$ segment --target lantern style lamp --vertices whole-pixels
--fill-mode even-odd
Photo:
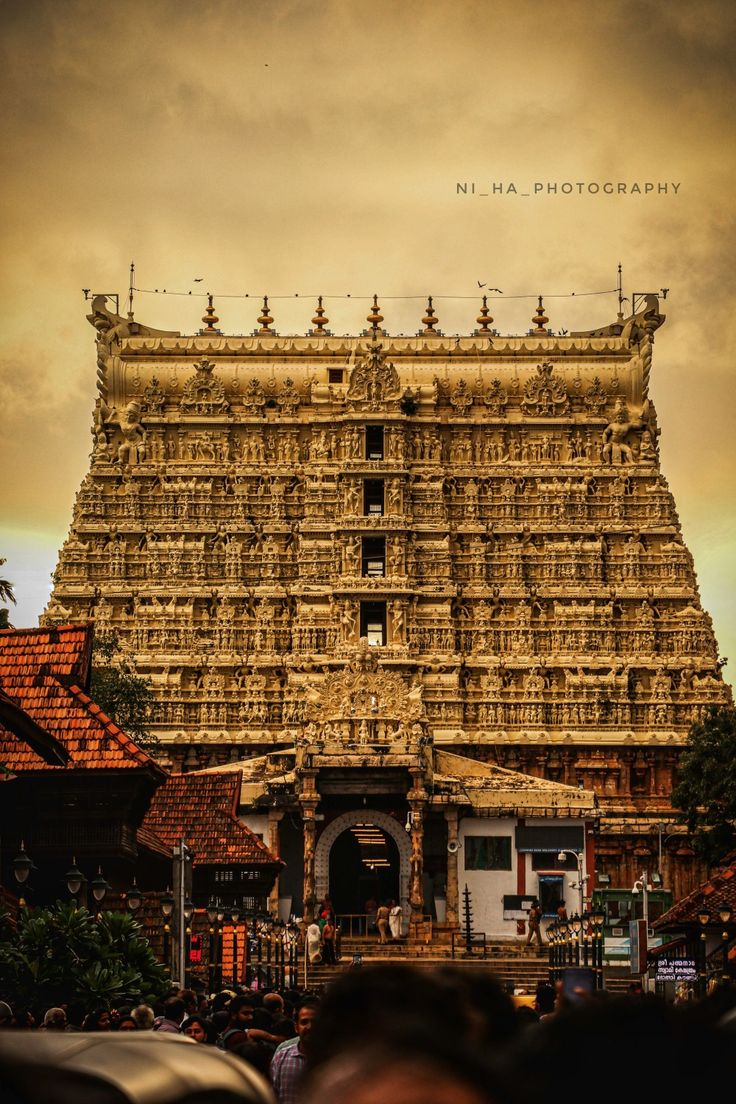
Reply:
[[[101,867],[98,867],[98,872],[96,877],[91,881],[90,886],[95,903],[101,903],[110,888],[102,873]]]
[[[140,908],[143,902],[143,895],[140,891],[134,878],[132,888],[126,893],[127,908],[135,915]]]
[[[71,896],[76,898],[79,894],[86,880],[84,874],[77,868],[75,856],[72,860],[72,867],[66,872],[65,877],[67,888]]]
[[[21,840],[21,850],[13,861],[12,865],[15,879],[20,886],[26,883],[32,871],[36,868],[26,851],[24,842]]]

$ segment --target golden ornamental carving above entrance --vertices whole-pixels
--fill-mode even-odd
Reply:
[[[378,409],[381,402],[399,399],[401,389],[398,373],[393,363],[387,362],[380,343],[373,343],[370,347],[368,358],[360,361],[351,372],[347,394],[347,399],[351,401],[367,402],[371,409]]]
[[[214,364],[203,358],[195,367],[195,376],[186,382],[180,404],[180,411],[185,414],[193,414],[206,415],[227,413],[229,404],[225,397],[225,388],[223,382],[213,375]]]
[[[362,639],[347,666],[339,671],[330,673],[321,685],[307,688],[308,716],[318,722],[348,720],[367,720],[386,719],[403,722],[413,722],[425,718],[421,684],[417,681],[409,685],[399,674],[385,670],[378,663],[377,658],[365,639]]]

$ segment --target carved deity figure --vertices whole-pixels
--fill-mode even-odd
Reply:
[[[393,635],[394,643],[398,644],[403,643],[405,618],[404,609],[404,605],[400,599],[395,599],[391,604]]]
[[[631,430],[640,428],[641,424],[640,420],[631,420],[624,402],[620,398],[615,405],[614,420],[604,429],[601,456],[604,463],[612,464],[633,462],[633,452],[631,448],[626,442],[626,438]]]
[[[118,458],[121,464],[131,466],[144,460],[146,453],[145,441],[146,437],[146,432],[139,420],[141,409],[139,403],[132,401],[126,406],[124,414],[120,421],[120,425],[123,441],[118,449]]]

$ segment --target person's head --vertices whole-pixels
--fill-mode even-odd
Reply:
[[[43,1027],[48,1031],[64,1031],[67,1025],[67,1018],[65,1010],[58,1007],[52,1007],[47,1010],[44,1016]]]
[[[121,1015],[117,1023],[116,1030],[119,1032],[134,1032],[138,1029],[136,1023],[131,1013]]]
[[[452,1042],[459,1062],[468,1050],[482,1052],[504,1046],[520,1030],[511,998],[494,979],[484,972],[447,966],[430,972],[402,963],[375,964],[370,970],[351,970],[333,980],[325,993],[309,1044],[311,1062],[314,1067],[348,1050],[357,1038],[374,1047],[410,1052],[419,1038],[428,1038],[430,1049]]]
[[[184,1002],[180,997],[171,997],[164,1002],[164,1017],[169,1020],[179,1025],[184,1018],[186,1010]]]
[[[535,1003],[536,1011],[541,1015],[547,1015],[555,1011],[556,997],[555,987],[548,983],[540,982],[537,986]]]
[[[151,1030],[155,1019],[154,1012],[150,1006],[142,1004],[133,1009],[131,1016],[136,1026],[137,1030]]]
[[[295,1037],[295,1028],[293,1016],[284,1016],[275,1016],[270,1029],[272,1034],[284,1040]]]
[[[90,1013],[85,1020],[83,1026],[83,1031],[111,1031],[112,1027],[112,1020],[109,1010],[105,1009],[97,1009]]]
[[[181,989],[178,994],[179,997],[184,1003],[186,1013],[189,1017],[197,1010],[198,1004],[198,999],[195,993],[192,989]]]
[[[269,1071],[272,1053],[269,1048],[261,1043],[248,1040],[237,1044],[228,1051],[228,1053],[240,1058],[260,1073],[264,1078],[269,1079]]]
[[[228,1007],[230,1001],[237,995],[231,990],[223,990],[213,996],[211,1003],[211,1012],[216,1013]]]
[[[231,1027],[237,1027],[246,1030],[252,1024],[254,1015],[253,1004],[250,998],[245,996],[236,996],[230,1001],[229,1008],[229,1021]]]
[[[300,1040],[300,1046],[303,1047],[311,1032],[316,1017],[318,1012],[320,1001],[316,998],[307,998],[299,1006],[295,1014],[295,1025],[296,1033]]]
[[[327,1063],[309,1071],[301,1088],[301,1100],[306,1104],[317,1104],[326,1099],[354,1104],[382,1104],[386,1100],[404,1104],[498,1104],[499,1099],[490,1072],[476,1054],[469,1053],[460,1062],[444,1052],[442,1047],[434,1048],[419,1038],[410,1050],[400,1047],[357,1047],[354,1042],[346,1051],[338,1053]]]
[[[209,1043],[211,1040],[212,1030],[206,1019],[200,1015],[194,1014],[186,1018],[181,1025],[181,1033],[192,1039],[199,1043]]]
[[[279,994],[275,992],[265,993],[262,1000],[263,1007],[273,1015],[278,1016],[283,1015],[284,1011],[284,1004],[283,997]]]

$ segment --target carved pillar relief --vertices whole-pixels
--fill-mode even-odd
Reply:
[[[426,801],[426,794],[421,787],[421,775],[415,775],[413,779],[413,785],[408,795],[411,825],[410,837],[411,847],[409,901],[412,920],[419,920],[422,914],[424,905],[423,888],[423,848],[424,826],[424,812]]]
[[[303,864],[304,887],[303,892],[303,913],[304,919],[308,924],[313,920],[316,901],[315,890],[315,857],[316,831],[315,814],[319,799],[315,784],[315,772],[307,772],[303,778],[303,787],[300,801],[303,823],[304,841]]]
[[[280,857],[280,823],[284,815],[284,810],[270,809],[268,813],[268,848],[274,856]],[[269,898],[269,913],[274,918],[278,918],[279,886],[280,877],[276,876]]]
[[[445,810],[445,818],[447,825],[447,869],[446,892],[446,920],[449,925],[457,926],[459,922],[459,892],[458,869],[458,810],[453,808]]]

